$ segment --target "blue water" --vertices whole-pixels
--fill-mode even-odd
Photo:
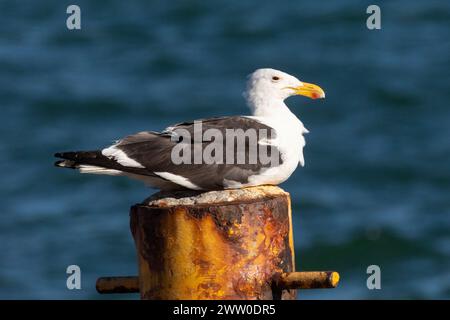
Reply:
[[[0,187],[0,298],[51,299],[103,299],[95,290],[95,279],[100,276],[137,274],[136,257],[129,229],[128,208],[153,192],[139,183],[122,178],[80,175],[72,171],[54,169],[52,156],[55,151],[99,148],[124,135],[148,129],[159,130],[177,121],[219,115],[243,114],[246,110],[241,94],[247,74],[260,67],[278,68],[324,88],[328,97],[321,102],[291,97],[287,102],[311,132],[307,137],[306,167],[298,169],[282,187],[291,193],[293,201],[297,270],[338,270],[341,275],[341,285],[335,290],[302,291],[298,298],[403,298],[450,298],[450,75],[450,3],[445,1],[378,1],[382,11],[382,30],[369,32],[365,24],[368,1],[251,1],[247,2],[215,1],[76,1],[82,12],[82,31],[68,31],[65,25],[67,3],[59,1],[1,1],[0,56],[0,160],[2,180]],[[66,266],[78,264],[82,271],[82,290],[66,290]],[[366,269],[371,263],[381,267],[381,290],[368,290]],[[138,298],[134,294],[113,298]]]

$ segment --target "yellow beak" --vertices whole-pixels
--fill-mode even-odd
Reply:
[[[325,93],[322,88],[314,84],[307,83],[303,82],[303,86],[294,87],[290,87],[295,91],[295,94],[304,96],[308,97],[312,99],[323,98],[325,98]]]

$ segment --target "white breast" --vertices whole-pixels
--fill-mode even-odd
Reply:
[[[304,166],[303,148],[305,145],[305,141],[303,134],[308,132],[301,121],[291,113],[278,117],[251,117],[275,129],[277,137],[273,142],[281,152],[282,164],[278,166],[265,169],[257,175],[249,177],[249,185],[270,184],[279,184],[288,179],[295,170],[299,164]]]

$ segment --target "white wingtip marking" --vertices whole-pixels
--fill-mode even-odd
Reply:
[[[155,172],[153,173],[161,177],[174,183],[189,189],[196,190],[201,190],[201,188],[190,181],[186,178],[182,176],[173,174],[168,172]]]
[[[145,168],[143,165],[127,156],[126,153],[119,149],[118,150],[114,144],[113,146],[106,148],[102,150],[102,154],[107,157],[116,161],[120,164],[126,167]]]
[[[109,175],[120,175],[123,173],[122,172],[118,170],[110,169],[105,168],[91,165],[79,165],[78,170],[79,168],[80,173],[98,174]]]
[[[58,162],[55,164],[59,167],[66,168],[64,167],[70,168],[74,168],[75,162],[70,160],[63,160]]]

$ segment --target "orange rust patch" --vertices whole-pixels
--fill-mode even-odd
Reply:
[[[210,206],[185,206],[162,208],[135,206],[132,210],[132,228],[139,255],[139,270],[141,282],[141,296],[147,299],[273,299],[271,284],[275,276],[282,273],[293,271],[292,236],[288,197],[284,194],[278,197],[272,197],[239,204],[222,204]]]

